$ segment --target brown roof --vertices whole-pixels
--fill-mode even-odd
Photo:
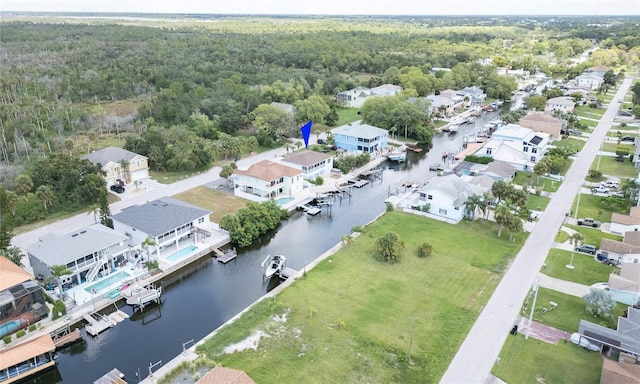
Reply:
[[[612,223],[616,223],[626,225],[636,225],[640,224],[640,206],[635,206],[631,207],[629,215],[625,215],[617,213],[612,213]]]
[[[49,334],[45,334],[39,337],[9,348],[0,352],[0,370],[3,370],[37,356],[55,350],[55,346]]]
[[[603,65],[600,65],[596,66],[588,68],[589,71],[606,71],[610,70],[610,68]]]
[[[330,158],[332,156],[319,152],[307,150],[299,153],[294,154],[283,159],[283,161],[304,166],[311,166],[317,164]]]
[[[636,292],[640,292],[640,283],[636,282],[630,280],[620,276],[613,273],[609,275],[608,286],[610,289],[614,289],[622,291]]]
[[[635,254],[640,253],[640,246],[604,238],[601,239],[600,248],[601,250],[621,255],[631,254]]]
[[[25,281],[31,280],[31,275],[15,264],[3,256],[0,255],[0,291],[7,289],[21,283]]]
[[[624,363],[620,363],[604,357],[602,372],[600,382],[602,384],[640,384],[640,365]]]
[[[640,231],[629,231],[624,233],[623,242],[640,246]]]
[[[267,160],[263,160],[252,165],[246,170],[235,169],[233,173],[239,175],[243,175],[271,182],[280,178],[281,177],[293,177],[302,173],[300,170],[280,164],[280,163]]]
[[[244,371],[227,368],[221,366],[217,366],[195,383],[198,384],[256,384]]]
[[[547,113],[543,112],[531,112],[521,118],[518,124],[522,126],[522,122],[532,121],[548,123],[562,124],[562,120],[554,117]]]
[[[621,267],[620,276],[626,279],[630,280],[634,282],[640,287],[640,263],[630,262],[624,262]]]

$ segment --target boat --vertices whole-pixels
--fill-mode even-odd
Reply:
[[[284,267],[285,261],[286,261],[286,257],[282,255],[276,255],[272,256],[269,264],[266,269],[264,274],[265,278],[269,278],[278,273],[281,272]]]
[[[392,152],[388,154],[387,157],[390,161],[399,162],[404,162],[406,159],[406,152]]]

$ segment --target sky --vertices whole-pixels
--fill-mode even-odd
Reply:
[[[1,0],[0,11],[88,12],[167,13],[183,13],[194,14],[198,13],[219,14],[285,14],[322,15],[609,15],[640,16],[640,0],[383,0],[223,0]]]

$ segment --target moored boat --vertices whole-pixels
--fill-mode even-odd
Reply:
[[[265,278],[269,278],[273,276],[275,274],[281,272],[284,267],[285,261],[286,261],[286,257],[282,255],[275,255],[273,256],[272,256],[269,264],[266,269],[264,274]]]

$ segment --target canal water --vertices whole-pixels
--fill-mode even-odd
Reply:
[[[162,305],[146,308],[144,315],[134,314],[128,306],[120,309],[133,316],[94,338],[83,333],[84,341],[59,352],[56,368],[26,382],[52,383],[91,383],[115,367],[123,372],[130,383],[148,375],[150,363],[167,362],[182,352],[183,344],[190,348],[192,341],[201,339],[277,285],[276,279],[263,281],[262,275],[265,267],[260,266],[268,255],[281,254],[287,256],[287,267],[300,270],[340,241],[343,235],[349,234],[354,226],[367,224],[385,211],[385,199],[408,181],[420,185],[436,175],[428,169],[430,164],[442,162],[442,153],[456,153],[461,149],[464,136],[480,130],[488,121],[498,118],[498,111],[477,118],[474,124],[463,124],[457,134],[439,134],[434,137],[432,150],[419,153],[409,152],[405,163],[399,164],[384,163],[382,181],[377,181],[354,191],[352,199],[335,200],[330,216],[325,212],[315,217],[307,217],[304,213],[296,212],[273,232],[266,235],[250,247],[240,249],[237,258],[225,265],[207,257],[163,281]]]

